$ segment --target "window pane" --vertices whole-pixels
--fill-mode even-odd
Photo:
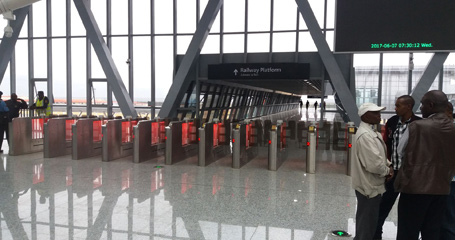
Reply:
[[[243,34],[229,35],[224,35],[224,43],[223,49],[224,53],[243,53],[244,51],[244,36]]]
[[[134,37],[134,59],[133,63],[134,79],[134,88],[135,100],[138,104],[137,105],[147,106],[147,101],[151,101],[151,44],[150,37]]]
[[[26,38],[28,35],[28,14],[27,16],[24,20],[24,21],[21,31],[19,35],[19,38]],[[0,18],[0,26],[5,26],[7,25],[7,21],[2,18]]]
[[[216,54],[220,53],[220,36],[218,35],[209,35],[206,40],[201,51],[201,54]]]
[[[249,53],[254,52],[269,52],[269,48],[270,42],[269,38],[270,34],[248,34],[248,51]]]
[[[331,51],[333,51],[334,39],[334,31],[327,31],[326,34],[326,41]]]
[[[46,1],[39,1],[31,5],[33,10],[33,25],[34,27],[33,32],[33,36],[36,37],[42,37],[47,36],[46,18],[47,14],[46,5]]]
[[[327,0],[327,20],[326,27],[329,28],[334,28],[335,22],[335,0]]]
[[[115,37],[113,38],[112,39],[112,57],[117,68],[124,83],[127,90],[128,91],[129,91],[128,87],[128,70],[129,66],[126,62],[128,59],[128,38],[126,37]]]
[[[316,51],[317,51],[317,49],[311,36],[309,32],[303,32],[299,33],[299,52]]]
[[[92,46],[91,49],[91,77],[94,78],[106,78],[106,76],[97,56],[95,51],[94,50]]]
[[[309,0],[310,7],[311,7],[316,18],[320,27],[323,28],[324,26],[324,1],[318,0]]]
[[[173,33],[173,1],[165,0],[155,0],[155,33]]]
[[[82,22],[78,12],[74,4],[71,4],[71,33],[73,36],[76,35],[86,35],[86,31],[84,26]]]
[[[66,34],[66,1],[51,1],[52,15],[52,23],[51,21],[52,29],[52,35],[55,36],[65,36]]]
[[[185,54],[187,52],[189,44],[190,44],[192,37],[193,36],[178,36],[177,39],[177,54]],[[172,42],[172,37],[171,39],[171,44]]]
[[[173,77],[173,50],[172,37],[166,37],[156,37],[156,50],[155,48],[156,59],[160,59],[156,63],[156,69],[155,73],[156,83],[156,91],[155,89],[157,106],[161,106],[162,102],[163,102],[172,83]]]
[[[116,1],[111,1],[112,7],[112,34],[127,34],[128,32],[128,1],[126,0],[114,0]]]
[[[19,98],[28,99],[28,85],[29,87],[28,81],[29,77],[28,72],[29,74],[28,67],[28,44],[27,40],[18,40],[16,44],[15,52],[16,62],[16,94],[17,94]]]
[[[223,6],[224,8],[224,32],[242,32],[246,29],[244,29],[245,23],[245,0],[228,0],[230,1],[225,1]]]
[[[107,33],[106,21],[107,23],[106,8],[106,1],[91,1],[91,11],[92,11],[98,26],[103,36],[104,35]],[[113,12],[113,19],[115,18]],[[116,1],[111,1],[114,2],[118,2]],[[126,13],[122,14],[125,15],[126,15]]]
[[[151,21],[150,15],[151,16],[150,12],[151,8],[151,1],[149,0],[134,0],[133,3],[133,22],[134,26],[133,29],[133,33],[138,34],[150,34],[151,29],[150,25]]]
[[[54,39],[52,43],[53,49],[53,60],[52,58],[53,64],[53,90],[54,98],[59,98],[66,99],[66,78],[67,80],[66,73],[66,39]]]
[[[274,33],[273,36],[273,52],[293,52],[295,51],[296,43],[296,33]]]
[[[248,8],[248,31],[269,31],[270,29],[270,0],[249,0],[248,3],[249,3]]]
[[[72,95],[73,99],[81,99],[85,100],[86,96],[86,50],[85,52],[86,46],[86,40],[77,38],[72,40]]]
[[[196,13],[196,1],[194,0],[177,0],[177,32],[180,33],[194,33],[196,29],[196,20],[197,22]]]
[[[450,101],[455,105],[455,101],[455,55],[454,53],[450,53],[444,64],[444,79],[442,92],[443,90],[448,96],[448,98],[454,100],[454,101]]]
[[[33,41],[33,46],[34,50],[33,55],[34,53],[34,77],[37,78],[47,78],[47,40],[39,39]]]
[[[282,0],[278,1],[274,1],[274,17],[273,30],[295,30],[296,28],[297,10],[297,5],[295,1],[296,0]]]

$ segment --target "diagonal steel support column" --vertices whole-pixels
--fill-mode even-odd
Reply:
[[[434,81],[436,77],[440,72],[443,67],[443,65],[449,54],[449,52],[442,52],[438,53],[435,53],[432,58],[429,62],[424,72],[419,81],[414,89],[411,94],[417,104],[414,105],[413,110],[415,113],[419,109],[420,105],[420,101],[423,96],[429,89]]]
[[[360,118],[357,112],[358,108],[357,108],[355,100],[348,87],[337,62],[336,61],[334,56],[328,45],[320,27],[317,21],[309,3],[308,0],[296,0],[297,5],[300,12],[308,28],[316,46],[319,54],[325,66],[327,71],[330,76],[332,84],[350,120],[354,122],[358,126],[360,122]]]
[[[96,53],[107,78],[108,85],[110,85],[117,100],[124,117],[128,116],[137,117],[137,113],[132,100],[129,95],[113,60],[110,51],[105,42],[101,34],[101,32],[86,0],[73,0],[87,32],[87,36],[88,36]]]
[[[15,48],[16,43],[26,17],[29,11],[30,5],[25,7],[14,11],[15,17],[16,15],[16,20],[10,21],[10,25],[13,29],[13,33],[11,37],[6,37],[4,34],[0,46],[0,83],[2,82],[13,52]]]
[[[210,0],[199,22],[195,33],[192,39],[185,55],[174,78],[174,80],[160,110],[159,115],[160,118],[173,117],[177,116],[177,109],[185,93],[190,85],[191,80],[187,78],[190,71],[194,66],[200,54],[202,48],[208,35],[212,25],[223,3],[223,0]]]

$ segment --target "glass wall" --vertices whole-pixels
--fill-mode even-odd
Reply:
[[[209,0],[108,0],[98,1],[90,0],[90,6],[102,34],[111,51],[115,65],[127,90],[134,96],[133,101],[136,107],[145,113],[150,112],[151,107],[156,107],[157,114],[171,86],[176,72],[175,59],[178,54],[185,54],[196,30],[198,22],[204,12]],[[35,89],[45,91],[46,95],[50,94],[62,104],[60,112],[65,113],[65,104],[71,104],[80,108],[73,113],[85,112],[86,102],[107,102],[107,84],[87,84],[90,78],[106,78],[95,52],[90,49],[88,57],[86,32],[73,1],[59,1],[43,0],[31,5],[32,14],[26,18],[15,52],[16,70],[11,79],[8,69],[0,87],[5,94],[10,92],[10,80],[16,81],[14,90],[21,98],[29,99],[29,83],[36,79],[46,79],[52,74],[52,93],[47,93],[47,89]],[[318,51],[294,0],[230,0],[223,3],[222,14],[218,14],[202,49],[201,54],[243,53],[308,52]],[[380,54],[355,54],[354,59],[356,81],[357,105],[368,101],[379,102],[392,110],[395,97],[409,93],[409,53],[383,54],[382,69],[380,69]],[[335,4],[335,0],[308,0],[324,34],[329,48],[333,47]],[[455,94],[454,58],[451,54],[445,65],[442,88],[449,94]],[[414,67],[411,73],[412,89],[418,81],[432,55],[424,53],[414,54]],[[71,103],[66,103],[68,89],[72,96]],[[431,89],[437,89],[440,84],[436,80]],[[92,99],[87,99],[88,92],[93,92]],[[52,72],[48,73],[48,64],[52,64]],[[68,56],[72,60],[69,65],[66,61]],[[6,26],[6,21],[2,19],[0,23]],[[381,73],[382,85],[378,84]],[[47,85],[39,83],[40,88]],[[148,106],[152,102],[156,106]],[[101,108],[98,112],[106,112]],[[113,105],[118,106],[114,99]]]

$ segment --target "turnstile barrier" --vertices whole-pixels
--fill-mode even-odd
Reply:
[[[198,136],[197,126],[199,125],[199,120],[193,119],[194,120],[174,121],[170,122],[168,126],[165,127],[166,138],[165,163],[167,165],[171,165],[186,159],[186,158],[194,156],[197,154],[198,150],[197,138]]]
[[[270,135],[268,151],[268,170],[276,171],[283,163],[287,158],[287,152],[286,148],[287,144],[286,142],[287,134],[286,126],[287,126],[286,122],[278,121],[277,120],[277,124],[272,126],[270,131]]]
[[[357,129],[352,121],[347,124],[347,135],[348,133],[347,142],[347,169],[346,174],[349,176],[351,176],[352,157],[353,157],[354,152],[353,146],[353,142]]]
[[[137,125],[133,128],[134,130],[133,149],[133,162],[138,163],[158,157],[163,156],[165,147],[165,131],[166,121],[158,119],[152,120],[145,120],[139,121]]]
[[[48,120],[47,123],[44,123],[44,149],[43,154],[44,158],[51,158],[71,154],[72,148],[72,133],[71,129],[73,124],[77,121],[75,118],[70,118],[53,118]]]
[[[20,155],[37,152],[43,151],[44,147],[44,125],[48,120],[50,118],[42,117],[21,117],[17,118],[13,118],[12,122],[9,123],[9,155],[15,156]]]
[[[259,138],[259,132],[262,132],[262,120],[255,120],[253,121],[245,121],[241,123],[236,124],[235,128],[233,131],[232,146],[233,144],[233,160],[232,167],[237,169],[242,167],[252,159],[258,155],[258,151],[259,143],[263,141],[263,139]]]
[[[115,119],[107,121],[105,125],[102,126],[102,161],[112,161],[124,157],[133,155],[133,127],[137,125],[138,121],[130,118],[126,119]]]
[[[102,154],[102,127],[109,119],[89,118],[82,118],[84,119],[79,119],[76,123],[72,125],[72,159],[77,160],[91,157],[98,156]]]
[[[226,122],[219,122],[215,120],[214,122],[205,123],[202,127],[198,129],[199,137],[198,166],[206,166],[231,153],[230,148],[230,123]]]
[[[317,129],[317,125],[314,121],[308,128],[307,139],[307,145],[306,166],[306,172],[309,173],[315,173],[316,157],[316,151],[317,143],[316,145],[317,139],[316,135]]]

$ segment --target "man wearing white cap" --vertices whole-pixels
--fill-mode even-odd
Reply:
[[[355,239],[359,240],[368,239],[373,239],[376,228],[381,200],[381,196],[385,191],[385,180],[391,178],[394,172],[386,156],[386,146],[383,140],[381,133],[377,131],[377,125],[381,120],[381,116],[380,112],[386,107],[380,107],[372,103],[365,103],[359,107],[358,113],[361,119],[361,122],[357,131],[353,144],[353,154],[351,174],[352,176],[352,184],[356,194],[357,201],[356,224],[356,230]]]

